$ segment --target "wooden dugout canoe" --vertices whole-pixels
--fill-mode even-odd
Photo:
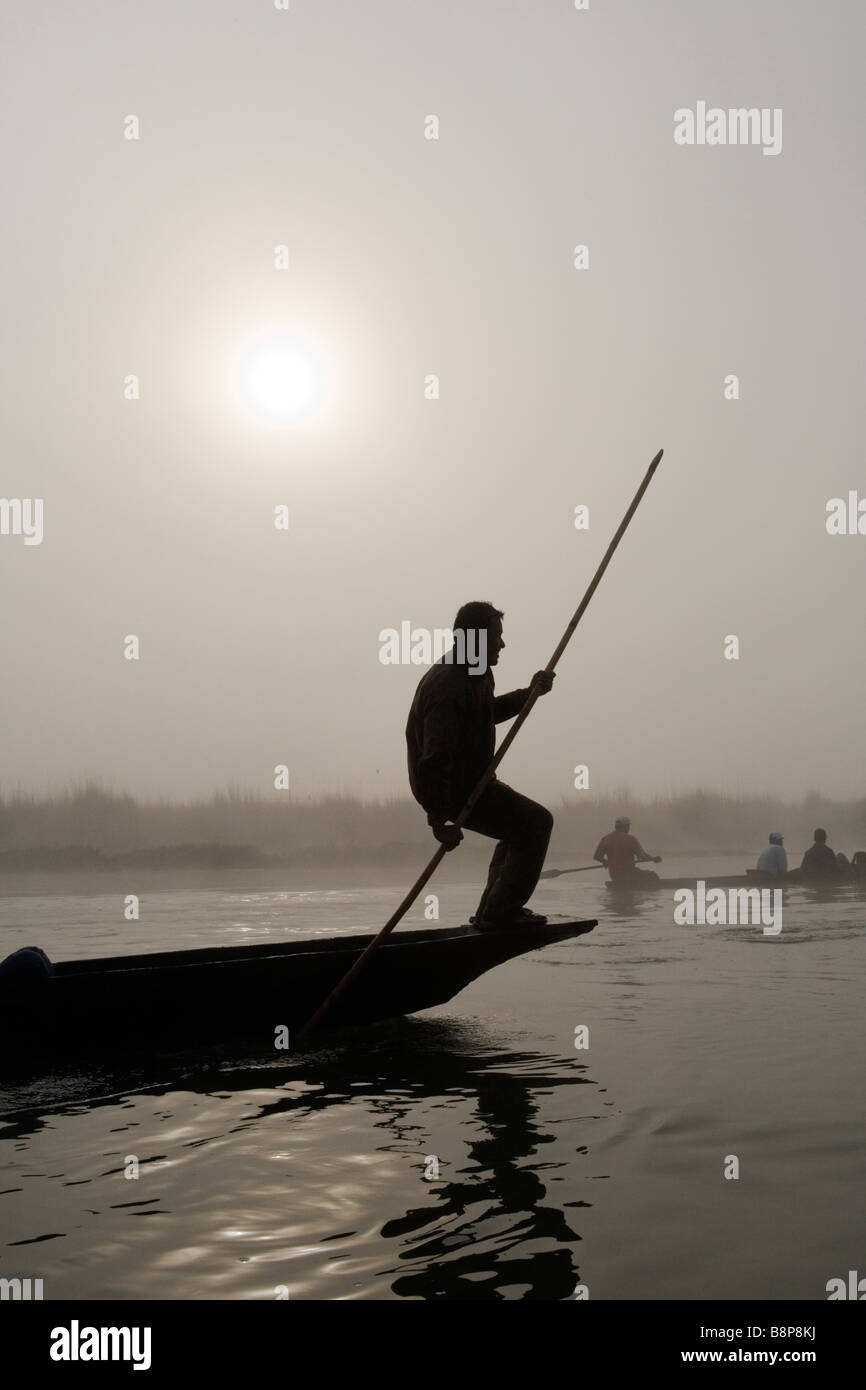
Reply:
[[[345,936],[242,947],[212,948],[57,963],[54,976],[26,986],[15,980],[0,980],[0,1023],[7,1062],[18,1052],[57,1050],[66,1054],[86,1045],[108,1055],[190,1044],[242,1040],[272,1050],[277,1027],[296,1029],[307,1019],[371,941],[371,936]],[[544,926],[480,932],[470,926],[396,933],[382,947],[328,1017],[329,1026],[358,1025],[412,1013],[446,1003],[484,972],[516,956],[590,932],[597,922],[552,919]]]
[[[689,877],[661,878],[657,880],[638,878],[633,881],[605,882],[605,888],[612,893],[629,893],[690,888],[694,890],[698,881],[703,881],[707,889],[716,888],[783,888],[787,886],[795,886],[817,890],[855,885],[866,887],[866,875],[853,870],[833,876],[806,877],[796,868],[784,876],[773,875],[755,870],[750,870],[738,875],[705,875],[697,874]]]

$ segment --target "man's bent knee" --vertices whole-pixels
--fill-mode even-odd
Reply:
[[[552,813],[545,807],[537,803],[533,803],[533,824],[537,827],[539,834],[545,834],[549,837],[552,831],[554,820]]]

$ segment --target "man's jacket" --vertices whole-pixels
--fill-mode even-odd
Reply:
[[[492,671],[472,676],[467,667],[449,663],[442,659],[425,674],[417,688],[406,727],[409,779],[414,797],[428,813],[428,823],[457,816],[492,759],[495,751],[495,724],[517,716],[529,693],[528,689],[519,689],[500,696],[495,695]]]

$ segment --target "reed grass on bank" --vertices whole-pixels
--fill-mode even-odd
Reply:
[[[64,868],[85,867],[253,867],[269,863],[402,862],[433,846],[421,809],[409,797],[368,801],[344,794],[303,801],[276,794],[269,799],[235,790],[188,802],[144,801],[91,783],[51,798],[18,792],[0,797],[0,867]],[[634,829],[648,850],[662,854],[736,851],[755,855],[766,842],[769,830],[781,830],[792,853],[803,852],[818,824],[827,828],[832,845],[847,852],[866,847],[866,798],[840,803],[813,793],[796,804],[768,796],[742,797],[701,790],[651,799],[581,794],[552,807],[555,823],[550,862],[588,860],[598,840],[619,814],[630,814]],[[461,853],[486,855],[489,843],[469,834]]]

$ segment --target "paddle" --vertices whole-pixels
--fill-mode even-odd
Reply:
[[[323,1019],[337,1000],[360,974],[370,959],[408,910],[433,874],[447,851],[441,843],[434,855],[378,934],[369,944],[311,1017],[305,1022],[295,1035],[295,1041],[302,1041]],[[603,575],[650,483],[663,454],[660,449],[652,461],[595,574],[544,671],[552,673],[578,625],[598,586]],[[540,693],[539,686],[533,683],[522,708],[453,825],[458,829],[462,828],[531,711]]]
[[[606,867],[607,866],[597,862],[597,864],[562,870],[548,870],[541,873],[539,877],[543,879],[553,878],[567,874],[590,871]]]

